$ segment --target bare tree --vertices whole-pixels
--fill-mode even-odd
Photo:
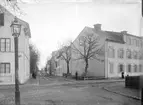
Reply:
[[[37,72],[38,65],[40,57],[40,53],[39,52],[37,48],[36,50],[36,47],[32,44],[31,43],[29,47],[30,51],[30,73],[32,74]]]
[[[12,14],[14,14],[15,16],[21,16],[21,15],[24,15],[24,11],[23,12],[19,5],[18,4],[20,3],[24,3],[21,0],[0,0],[0,4],[1,6],[0,6],[0,11],[3,12],[7,11],[7,10],[10,11]],[[5,7],[3,8],[3,7]],[[4,8],[6,8],[4,9]]]
[[[52,70],[53,72],[52,67],[52,59],[48,60],[49,69],[48,67],[49,74],[51,77],[52,73]]]
[[[71,58],[71,46],[70,45],[66,45],[62,47],[59,51],[59,58],[65,61],[67,65],[67,76],[70,72],[68,71],[70,71],[69,69],[69,65]]]
[[[6,10],[6,9],[16,16],[20,16],[19,17],[26,14],[22,9],[21,10],[20,4],[26,4],[24,5],[31,3],[38,3],[41,1],[39,0],[25,0],[27,1],[23,0],[0,0],[0,12],[5,12]],[[5,7],[5,9],[2,8]]]
[[[83,36],[79,37],[79,41],[78,46],[77,48],[74,44],[75,43],[71,44],[74,46],[72,48],[75,53],[79,55],[77,59],[75,60],[83,59],[85,63],[85,76],[87,75],[87,71],[89,64],[89,59],[97,59],[99,61],[103,61],[105,60],[101,60],[99,57],[99,56],[101,53],[102,52],[103,54],[102,50],[103,46],[101,49],[99,41],[99,37],[98,37],[93,34],[87,33],[86,36]]]

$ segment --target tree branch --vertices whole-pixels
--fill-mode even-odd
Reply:
[[[80,53],[80,55],[84,57],[84,53],[83,55],[82,53],[78,48],[77,49],[73,43],[72,44],[74,48],[72,48],[73,50],[79,53]]]

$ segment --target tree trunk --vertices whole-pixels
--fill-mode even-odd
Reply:
[[[69,62],[67,62],[67,76],[69,73]]]
[[[85,76],[87,76],[87,72],[88,66],[88,60],[85,60],[86,65],[85,66]]]
[[[49,73],[51,77],[52,73],[52,67],[51,66],[52,66],[50,61],[50,70]]]

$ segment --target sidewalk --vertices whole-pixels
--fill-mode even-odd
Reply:
[[[77,80],[77,81],[72,79],[72,80],[64,78],[62,79],[66,79],[61,81],[56,80],[58,81],[52,81],[47,79],[45,84],[45,80],[41,81],[43,80],[40,80],[40,85],[39,84],[39,79],[30,79],[25,83],[18,86],[22,87],[29,86],[52,86],[56,85],[57,87],[57,85],[70,84],[92,84],[96,83],[94,84],[99,83],[106,83],[110,82],[108,83],[115,82],[123,82],[126,80],[122,79],[109,79],[95,80]],[[13,85],[2,85],[1,84],[0,89],[6,88],[4,89],[13,88],[15,87],[14,83]]]
[[[123,82],[122,83],[126,80],[122,79],[106,79],[104,80],[84,80],[72,81],[58,82],[54,82],[50,84],[42,85],[40,86],[56,86],[63,85],[67,85],[70,84],[68,85],[73,84],[92,84],[105,83],[119,82]]]
[[[139,100],[141,100],[141,91],[140,90],[127,88],[125,87],[125,83],[121,83],[123,82],[116,84],[115,84],[112,86],[106,86],[102,88],[104,89],[111,92],[125,96],[131,98]]]

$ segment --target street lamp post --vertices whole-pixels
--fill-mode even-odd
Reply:
[[[19,63],[18,58],[18,38],[20,34],[21,30],[21,24],[19,24],[17,19],[15,16],[15,18],[10,27],[11,27],[12,35],[14,38],[15,52],[15,103],[16,105],[20,105],[20,95],[19,86],[19,82],[18,77],[19,79],[18,74],[18,67],[19,69],[18,65],[18,61]]]

